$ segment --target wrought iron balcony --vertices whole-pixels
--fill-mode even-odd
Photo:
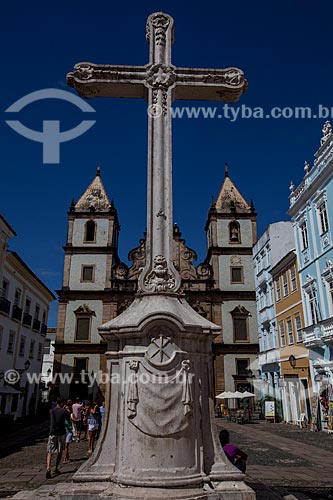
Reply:
[[[21,321],[22,315],[22,308],[21,308],[14,304],[13,306],[12,313],[12,318],[17,320],[20,321]]]
[[[9,301],[4,297],[0,297],[0,311],[4,313],[9,314],[10,312],[11,302]]]
[[[31,327],[32,320],[32,316],[29,314],[28,313],[24,313],[23,316],[23,325],[30,327]]]
[[[38,319],[34,319],[33,322],[33,330],[35,330],[39,331],[40,329],[41,323]]]

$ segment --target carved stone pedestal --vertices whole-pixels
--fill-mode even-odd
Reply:
[[[181,295],[174,294],[145,294],[140,296],[119,316],[99,328],[100,334],[108,343],[108,373],[110,377],[103,428],[94,454],[81,467],[73,477],[73,484],[44,487],[34,493],[34,498],[73,499],[111,498],[115,500],[147,499],[190,500],[255,499],[255,493],[243,483],[244,475],[228,461],[220,445],[214,418],[212,341],[219,328],[195,312]]]

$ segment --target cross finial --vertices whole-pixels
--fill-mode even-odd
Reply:
[[[101,172],[101,168],[99,165],[96,170],[96,176],[100,176]]]
[[[229,168],[227,163],[226,162],[224,167],[225,171],[225,178],[228,177],[229,177]]]

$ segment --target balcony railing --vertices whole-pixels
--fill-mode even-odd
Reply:
[[[5,313],[8,314],[10,313],[11,302],[9,301],[4,297],[0,297],[0,311]]]
[[[12,318],[17,320],[20,321],[21,321],[22,315],[22,308],[18,307],[17,305],[13,305],[12,314]]]
[[[23,325],[30,327],[31,327],[32,320],[32,316],[30,314],[26,313],[24,313],[23,316]]]
[[[305,347],[318,346],[322,346],[326,343],[333,343],[333,318],[329,318],[314,325],[309,326],[303,329],[304,339],[304,343]]]
[[[329,319],[323,321],[322,324],[322,340],[327,343],[333,343],[333,318],[329,318]]]
[[[43,323],[42,322],[41,328],[41,332],[42,334],[46,334],[47,332],[47,325]]]
[[[33,322],[33,329],[39,331],[40,329],[41,323],[38,319],[34,319]]]

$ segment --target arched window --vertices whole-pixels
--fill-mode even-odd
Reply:
[[[96,225],[94,221],[93,220],[89,220],[85,225],[85,237],[84,241],[87,242],[93,242],[95,241],[96,229]]]
[[[235,243],[239,243],[241,242],[240,227],[239,223],[236,221],[231,221],[229,225],[229,238],[230,242]]]

